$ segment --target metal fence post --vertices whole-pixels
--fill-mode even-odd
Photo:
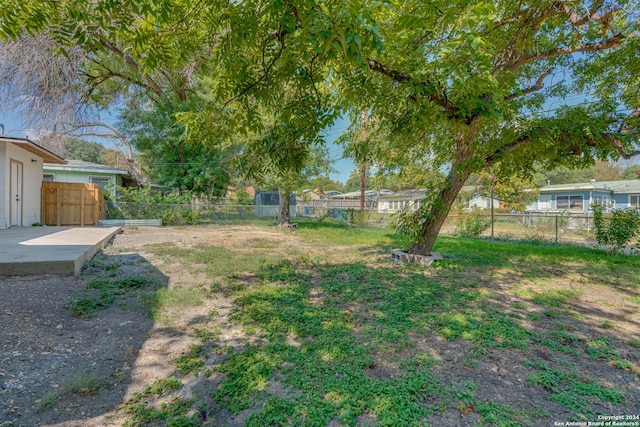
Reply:
[[[494,239],[494,219],[495,221],[494,214],[494,209],[493,194],[491,194],[490,204],[491,210],[491,240],[493,243]]]
[[[557,244],[559,241],[558,224],[558,215],[555,215],[555,243]]]

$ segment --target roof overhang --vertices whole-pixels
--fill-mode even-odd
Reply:
[[[541,193],[566,192],[574,192],[595,191],[608,192],[612,192],[615,190],[611,188],[606,188],[598,187],[594,185],[589,186],[575,186],[571,187],[571,186],[552,188],[544,188],[539,189],[540,194]]]
[[[36,144],[30,140],[25,138],[17,138],[4,136],[0,136],[0,139],[13,144],[21,148],[22,149],[42,158],[44,163],[61,164],[66,164],[67,161],[48,150]]]
[[[107,167],[103,168],[97,168],[85,167],[68,164],[52,164],[49,162],[45,162],[44,169],[47,171],[55,171],[80,172],[100,174],[117,175],[122,175],[124,176],[129,175],[129,172],[125,170]]]

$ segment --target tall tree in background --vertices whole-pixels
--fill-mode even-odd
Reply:
[[[177,100],[170,104],[162,102],[153,103],[148,101],[141,104],[139,100],[131,100],[121,114],[118,126],[129,139],[140,154],[140,161],[150,181],[166,188],[177,190],[180,195],[185,192],[203,197],[219,197],[224,195],[230,182],[230,160],[233,153],[230,147],[221,150],[217,140],[204,136],[195,141],[191,139],[185,130],[184,124],[176,120],[174,108],[181,112],[188,111],[193,107],[181,105]]]

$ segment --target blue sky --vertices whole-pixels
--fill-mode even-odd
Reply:
[[[328,152],[329,152],[329,156],[333,162],[334,173],[330,174],[331,178],[345,183],[349,177],[350,173],[354,168],[354,164],[352,160],[347,158],[343,158],[343,147],[334,143],[335,140],[349,127],[350,123],[345,117],[337,120],[335,124],[325,132]]]

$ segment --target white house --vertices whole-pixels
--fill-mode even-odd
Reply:
[[[123,186],[123,184],[129,176],[128,171],[104,165],[78,160],[67,160],[67,164],[57,164],[45,163],[43,169],[43,175],[42,180],[46,182],[94,183],[100,186],[105,193],[116,195],[116,186]]]
[[[463,205],[465,210],[472,210],[476,208],[481,209],[490,209],[492,205],[492,197],[481,192],[480,192],[476,186],[463,186],[455,202]],[[501,207],[501,202],[497,197],[493,197],[493,207],[496,208]]]
[[[40,222],[41,204],[41,191],[44,162],[59,165],[64,164],[65,160],[25,138],[18,138],[0,134],[0,229],[16,226],[28,226]]]
[[[412,210],[417,210],[420,206],[421,200],[425,198],[426,194],[426,190],[406,190],[401,192],[381,194],[378,206],[378,211],[382,213],[390,213],[399,211],[408,208]],[[491,197],[482,194],[478,192],[476,186],[465,186],[462,189],[455,202],[462,206],[468,210],[473,210],[474,208],[485,209],[491,208]],[[494,207],[500,207],[500,201],[494,197]]]
[[[425,198],[426,190],[407,190],[395,193],[380,195],[378,202],[378,212],[384,213],[395,212],[402,210],[406,207],[410,207],[410,209],[415,210],[420,207],[420,201]]]

